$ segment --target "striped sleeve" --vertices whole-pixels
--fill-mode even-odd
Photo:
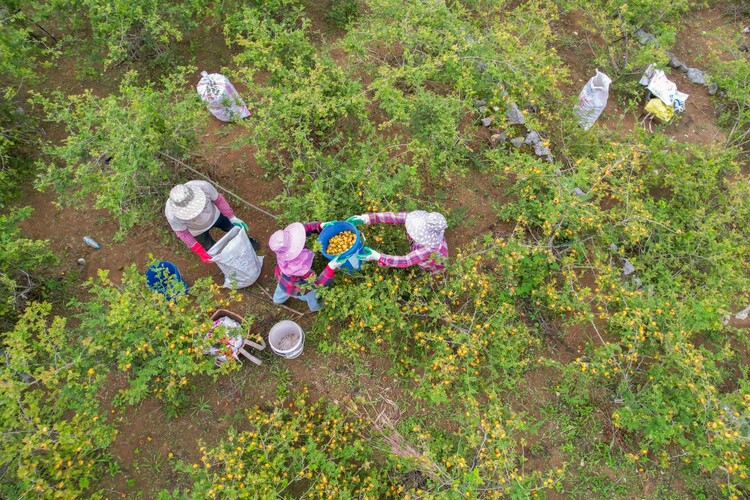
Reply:
[[[408,267],[425,261],[429,259],[433,251],[426,248],[419,248],[413,250],[404,256],[394,256],[382,254],[378,262],[379,266],[395,267],[400,268]]]
[[[407,212],[401,212],[397,213],[389,212],[381,212],[379,213],[370,213],[364,214],[368,217],[369,224],[381,223],[390,224],[404,224],[407,216]]]

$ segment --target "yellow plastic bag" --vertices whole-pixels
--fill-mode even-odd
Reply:
[[[663,122],[667,122],[671,120],[674,115],[674,111],[672,107],[667,106],[664,102],[657,98],[653,98],[647,103],[645,107],[645,111],[653,115]]]

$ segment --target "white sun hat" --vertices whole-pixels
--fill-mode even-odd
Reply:
[[[437,212],[427,212],[422,210],[418,210],[409,213],[406,218],[405,223],[407,233],[417,244],[430,248],[437,248],[444,238],[444,232],[447,227],[447,222],[444,216]]]
[[[204,210],[207,200],[207,196],[203,189],[199,187],[192,187],[185,184],[178,184],[171,189],[168,202],[170,209],[175,217],[182,220],[189,221],[195,218]]]

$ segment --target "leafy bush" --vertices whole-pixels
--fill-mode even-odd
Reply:
[[[106,451],[116,432],[100,418],[97,391],[106,374],[88,359],[73,338],[65,319],[57,317],[50,319],[50,304],[34,303],[27,307],[13,329],[2,334],[2,350],[4,358],[0,366],[0,428],[3,438],[0,442],[0,468],[3,478],[0,490],[6,499],[33,495],[44,498],[69,498],[83,495],[91,483],[96,480],[107,457]]]
[[[195,0],[175,2],[155,2],[150,0],[118,1],[92,0],[73,1],[69,0],[60,0],[53,2],[32,2],[27,7],[33,20],[42,22],[50,20],[70,30],[79,30],[87,34],[83,42],[85,47],[91,47],[91,51],[101,57],[105,69],[118,65],[128,60],[153,58],[163,54],[176,42],[183,40],[184,33],[196,27],[204,16],[211,13],[205,0]]]
[[[58,261],[49,250],[47,241],[33,240],[22,237],[21,231],[17,225],[19,221],[31,215],[31,209],[27,208],[12,211],[7,215],[0,215],[0,295],[2,299],[0,303],[0,319],[15,311],[20,311],[25,302],[31,298],[31,293],[42,285],[43,266],[54,265]]]
[[[191,474],[194,483],[191,494],[201,497],[266,498],[282,496],[361,497],[382,498],[388,494],[386,473],[375,461],[375,451],[368,437],[368,427],[362,419],[347,418],[336,406],[320,401],[310,404],[303,395],[299,395],[295,401],[287,406],[280,402],[269,413],[257,408],[248,411],[249,429],[242,432],[230,431],[220,444],[207,450],[203,445],[201,463],[182,466],[183,470]]]
[[[37,139],[34,120],[30,117],[23,105],[23,96],[29,86],[39,82],[41,78],[35,70],[41,57],[52,52],[43,42],[32,37],[32,32],[26,17],[15,2],[6,2],[7,10],[3,9],[0,15],[0,208],[4,207],[9,199],[16,194],[21,181],[30,173],[33,162],[28,158],[31,147]]]
[[[213,325],[209,320],[212,309],[228,303],[236,297],[220,298],[219,289],[210,279],[200,279],[191,286],[189,296],[181,295],[168,300],[162,294],[148,290],[144,275],[131,265],[125,271],[121,285],[117,285],[108,278],[108,271],[99,270],[99,280],[89,282],[91,297],[84,303],[79,303],[81,330],[87,334],[88,355],[100,358],[116,364],[118,370],[128,375],[128,386],[119,393],[119,403],[135,404],[150,396],[157,397],[177,409],[184,403],[185,394],[191,387],[190,380],[197,375],[211,375],[215,379],[220,371],[214,367],[214,358],[203,353],[212,341],[206,338]],[[225,363],[222,370],[237,368],[234,363]]]
[[[512,388],[525,370],[539,341],[521,320],[514,302],[529,299],[531,291],[543,281],[547,265],[547,255],[532,248],[527,248],[515,241],[488,241],[482,247],[469,247],[454,257],[446,275],[430,275],[418,269],[401,270],[367,269],[357,275],[345,278],[343,284],[323,291],[327,310],[316,318],[316,327],[323,332],[320,347],[354,358],[367,351],[390,354],[401,377],[414,380],[417,394],[436,403],[449,401],[449,394],[482,392],[491,388]],[[388,228],[372,226],[363,230],[376,242],[394,240]],[[383,251],[388,251],[390,245],[384,245]]]
[[[50,98],[37,95],[33,101],[43,107],[48,120],[64,123],[69,136],[62,145],[46,145],[45,150],[55,161],[45,165],[37,184],[40,189],[54,188],[61,202],[83,204],[90,200],[95,208],[109,209],[121,226],[117,234],[120,239],[129,228],[153,215],[160,208],[164,194],[174,179],[173,170],[166,162],[164,154],[179,158],[187,154],[194,142],[197,124],[203,115],[196,95],[185,96],[184,81],[190,69],[184,69],[162,81],[163,88],[158,88],[151,82],[139,82],[137,73],[129,72],[121,83],[119,95],[99,97],[88,91],[81,95],[67,97],[58,91]]]
[[[358,17],[360,8],[358,0],[332,0],[328,10],[325,15],[325,20],[341,28],[345,28]]]
[[[519,106],[537,109],[540,117],[545,116],[561,97],[556,84],[566,73],[550,43],[553,35],[549,23],[555,19],[556,11],[539,4],[527,4],[511,10],[504,1],[487,7],[490,11],[476,17],[459,4],[383,1],[370,1],[357,29],[350,32],[345,42],[346,48],[363,61],[374,78],[368,87],[373,91],[374,102],[385,112],[388,119],[379,125],[380,129],[405,127],[411,134],[407,139],[408,147],[419,166],[427,166],[433,176],[448,176],[463,173],[472,152],[470,144],[475,130],[464,126],[466,112],[474,107],[474,99],[483,98],[495,124],[502,128],[510,126],[505,118],[506,104],[516,102]],[[536,126],[536,117],[529,115],[531,124]]]
[[[366,114],[365,101],[360,84],[351,78],[327,56],[318,55],[316,49],[307,36],[310,23],[295,1],[284,7],[285,14],[279,18],[267,16],[262,8],[246,8],[228,19],[225,29],[227,42],[242,49],[234,60],[243,69],[240,76],[250,88],[259,94],[256,113],[244,123],[252,128],[252,143],[258,150],[261,164],[273,172],[282,174],[286,185],[291,187],[307,176],[309,165],[321,161],[324,152],[334,150],[346,135],[354,136]],[[254,84],[254,76],[259,70],[270,73],[269,85]]]

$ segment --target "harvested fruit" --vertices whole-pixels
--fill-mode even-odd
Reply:
[[[345,252],[351,248],[356,241],[356,235],[350,231],[344,231],[330,238],[326,251],[327,254],[332,255],[337,255]]]

